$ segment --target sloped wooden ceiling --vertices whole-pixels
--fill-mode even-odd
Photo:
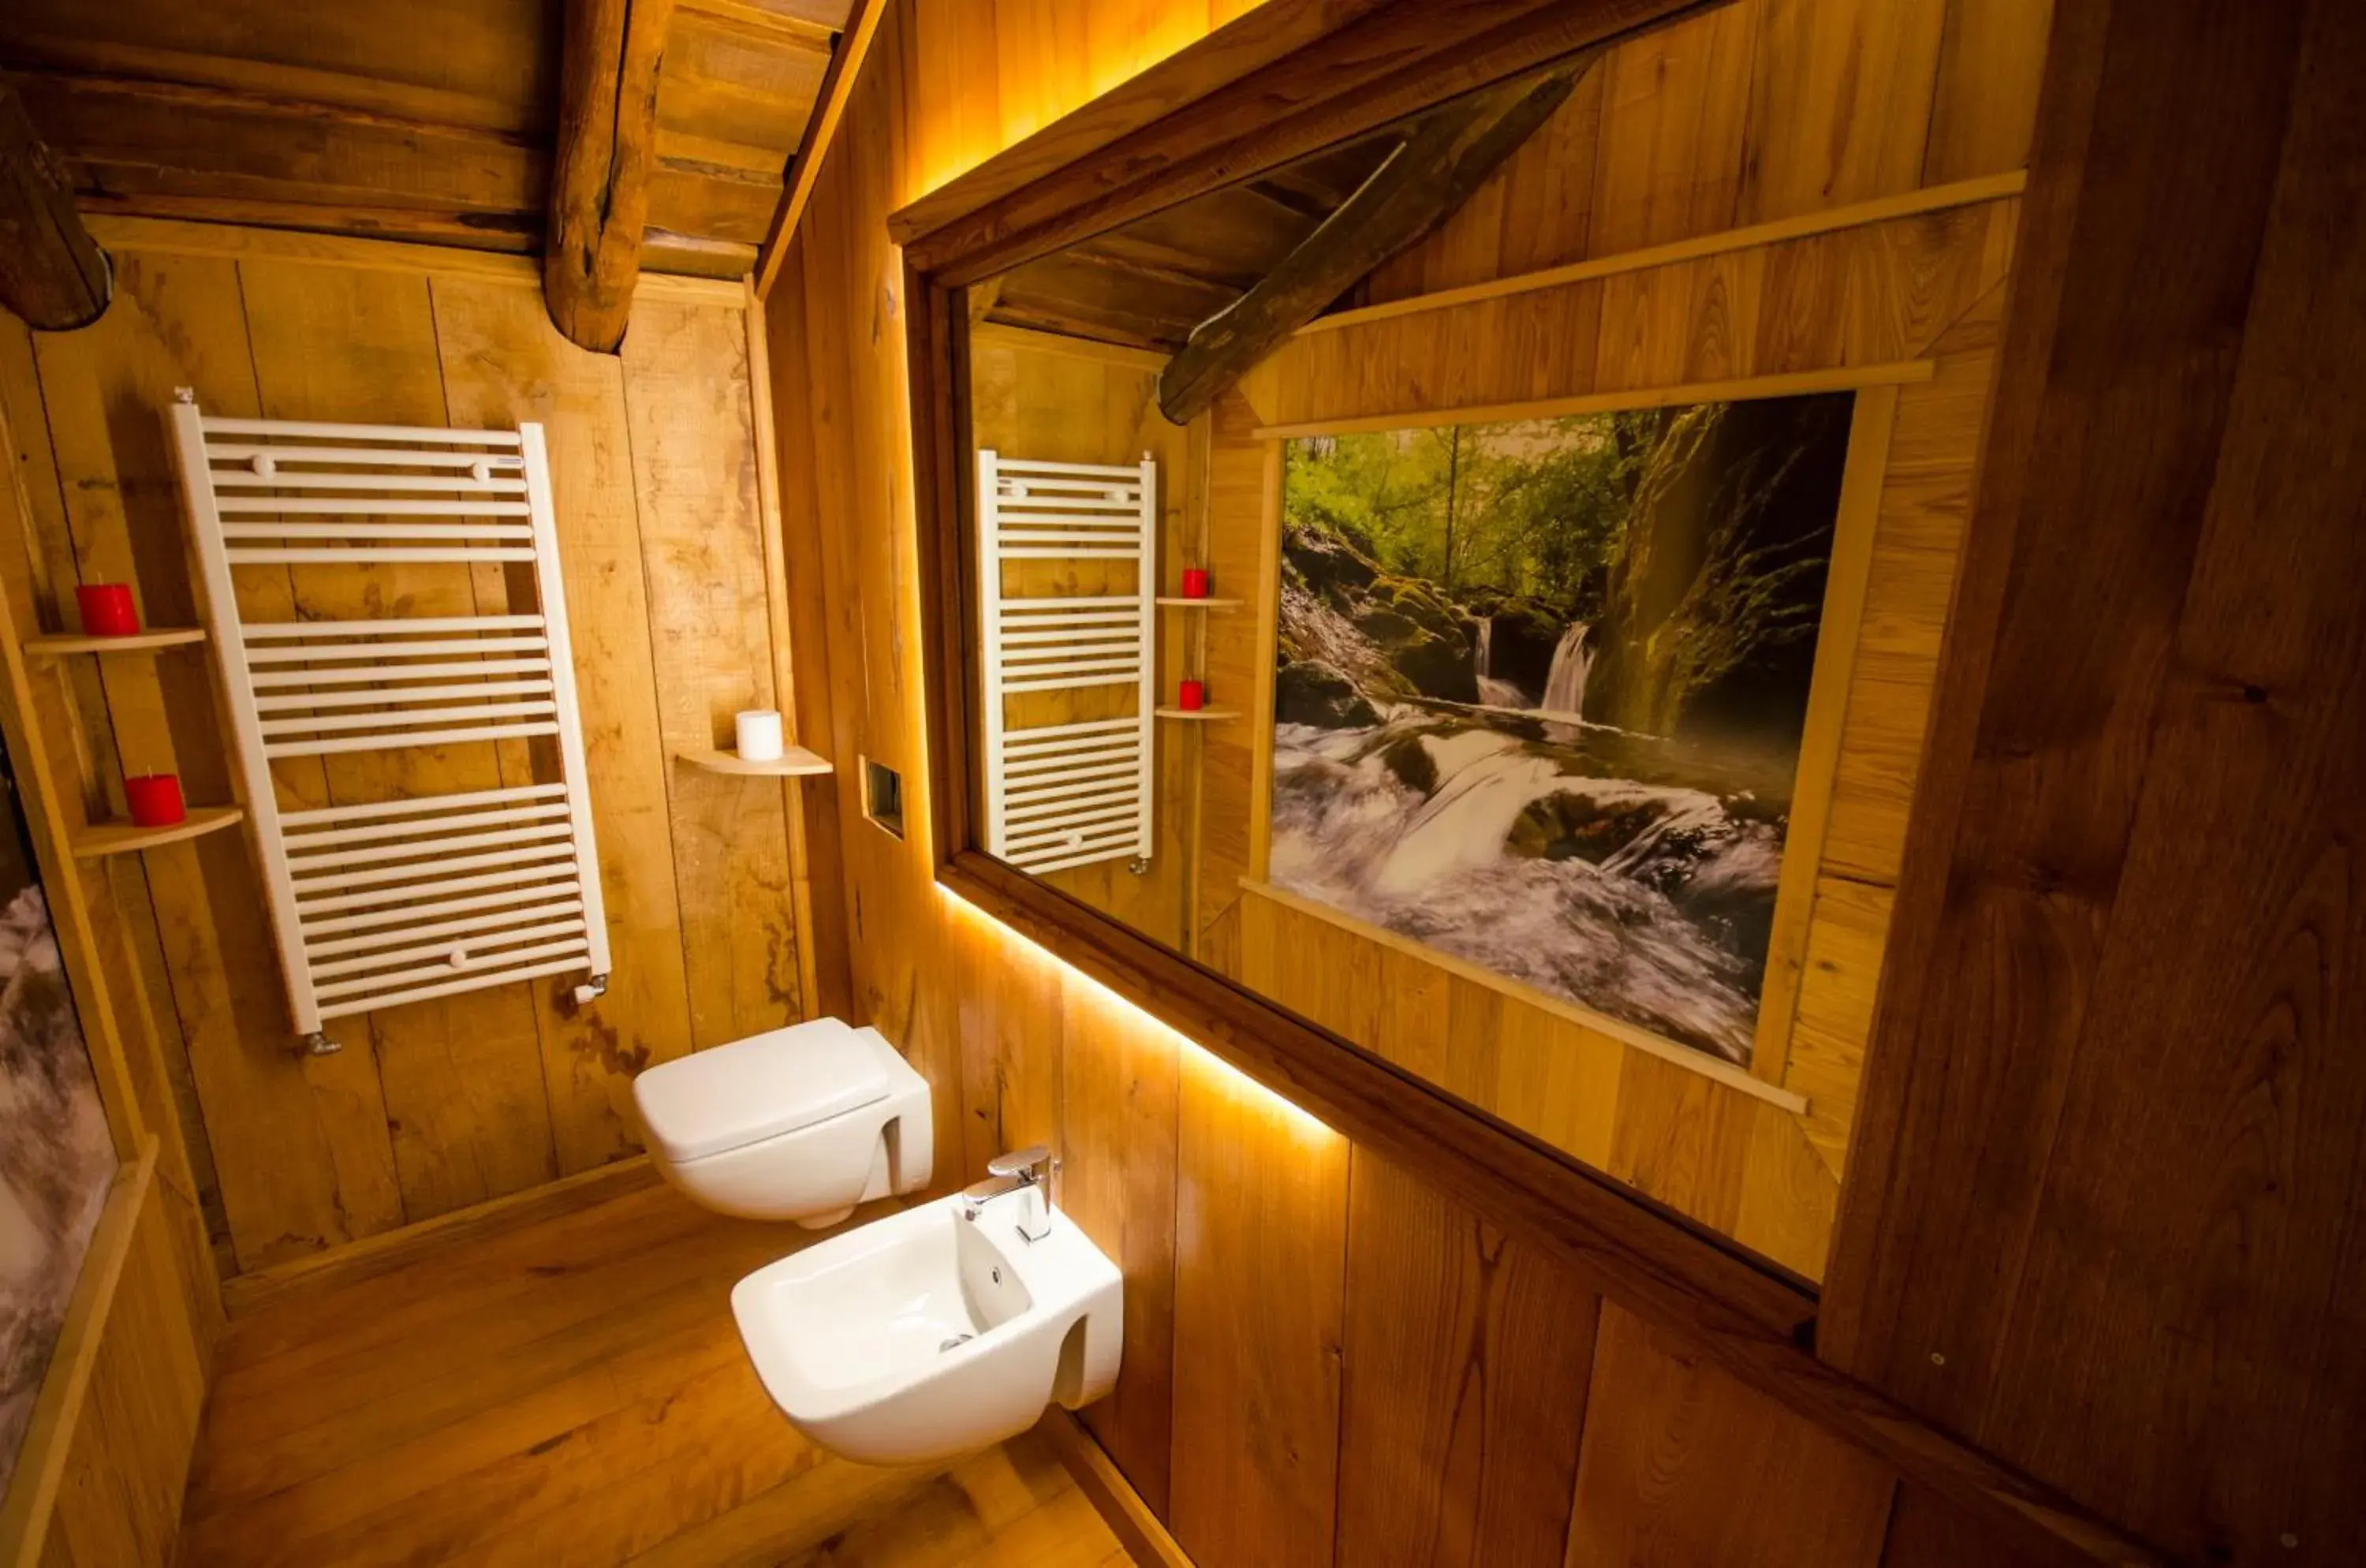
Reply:
[[[8,0],[0,6],[0,55],[44,141],[68,165],[83,211],[231,221],[526,252],[539,250],[546,216],[559,87],[562,0]],[[802,138],[851,0],[678,0],[665,51],[658,105],[659,164],[652,179],[644,267],[735,277],[749,271],[783,194],[783,171]]]

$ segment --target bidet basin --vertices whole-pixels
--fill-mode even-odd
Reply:
[[[974,1208],[958,1197],[920,1206],[830,1238],[749,1274],[732,1292],[734,1317],[764,1386],[793,1425],[817,1444],[850,1460],[877,1465],[933,1461],[995,1444],[1031,1427],[1052,1402],[1075,1409],[1104,1395],[1114,1382],[1121,1350],[1121,1280],[1119,1270],[1064,1213],[1053,1213],[1046,1234],[1031,1242],[1019,1233],[1023,1206],[1007,1201]]]

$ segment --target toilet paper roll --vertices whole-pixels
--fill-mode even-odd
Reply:
[[[783,756],[784,744],[782,715],[777,710],[763,709],[741,711],[736,716],[737,752],[744,761],[776,761]]]

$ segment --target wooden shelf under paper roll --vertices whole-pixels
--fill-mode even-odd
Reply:
[[[1155,709],[1155,716],[1161,718],[1205,722],[1231,720],[1241,716],[1238,710],[1221,708],[1187,709],[1174,706],[1161,706]]]
[[[788,746],[781,758],[769,761],[748,761],[733,750],[678,750],[674,756],[684,763],[711,772],[733,775],[796,777],[824,775],[835,772],[833,763],[805,747]]]

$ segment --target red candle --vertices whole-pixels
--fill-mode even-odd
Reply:
[[[1209,596],[1211,592],[1211,572],[1205,568],[1186,568],[1181,573],[1181,595],[1186,598],[1203,599]]]
[[[1178,706],[1187,711],[1200,711],[1205,705],[1205,686],[1202,681],[1187,679],[1180,682],[1178,694]]]
[[[137,634],[141,628],[130,584],[100,583],[76,587],[76,597],[84,632],[94,636],[126,636]]]
[[[133,824],[143,827],[163,827],[179,823],[186,818],[186,807],[177,775],[166,773],[129,777],[124,781],[127,802]]]

